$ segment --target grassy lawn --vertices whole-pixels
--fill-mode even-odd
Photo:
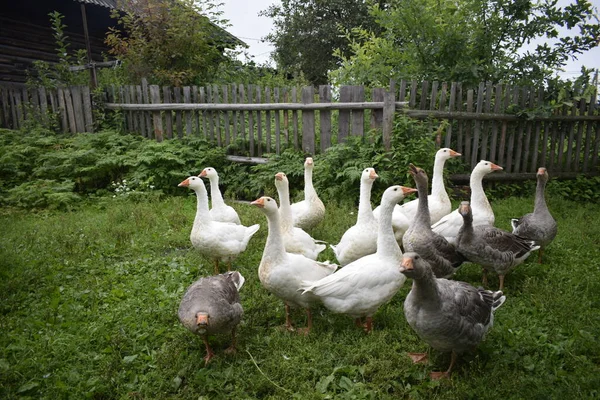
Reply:
[[[475,352],[460,359],[451,380],[431,382],[427,373],[447,368],[450,356],[430,350],[407,325],[403,313],[403,301],[410,288],[410,280],[392,301],[376,313],[374,332],[368,336],[355,327],[349,317],[334,315],[321,308],[315,312],[315,331],[307,338],[280,331],[284,318],[283,303],[263,289],[256,273],[267,233],[265,216],[249,205],[235,205],[245,226],[259,221],[261,229],[235,264],[247,280],[241,295],[246,314],[239,330],[239,352],[234,357],[222,354],[230,337],[212,337],[216,358],[205,368],[203,342],[180,326],[176,314],[183,292],[197,277],[212,273],[212,263],[198,255],[188,240],[195,209],[194,197],[137,203],[108,199],[73,212],[48,212],[4,211],[0,217],[0,399],[22,398],[125,399],[129,398],[216,399],[279,398],[283,399],[474,398],[580,399],[600,396],[600,206],[550,198],[548,203],[559,224],[559,234],[546,253],[543,265],[536,264],[537,253],[506,277],[506,304],[496,312],[495,327]],[[313,237],[335,243],[355,218],[348,208],[329,206],[326,222],[312,231]],[[532,210],[533,198],[504,200],[493,203],[498,227],[509,228],[509,220]],[[465,265],[454,278],[479,285],[482,273],[477,265]],[[412,365],[406,353],[410,351],[430,351],[429,365]],[[304,313],[297,309],[294,322],[305,325]],[[492,277],[490,284],[496,289],[498,277]],[[333,259],[331,249],[322,257]]]

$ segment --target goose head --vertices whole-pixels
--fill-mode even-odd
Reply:
[[[275,214],[278,213],[278,207],[276,201],[270,197],[264,196],[250,203],[258,208],[262,210],[261,211],[267,215]]]
[[[226,273],[222,275],[224,275],[233,282],[239,292],[245,281],[245,278],[237,271],[230,271]]]
[[[398,203],[404,199],[408,194],[416,192],[416,189],[397,185],[390,187],[385,190],[382,196],[381,203],[383,204],[389,202],[394,204]]]
[[[428,177],[425,171],[421,168],[415,166],[414,164],[410,163],[409,166],[409,172],[413,177],[417,186],[417,188],[427,189],[428,179]]]
[[[548,172],[547,174],[547,169],[543,167],[539,167],[541,168],[538,168],[536,176],[538,180],[540,180],[545,183],[548,181],[549,177]]]
[[[275,185],[278,191],[284,190],[288,190],[289,188],[289,182],[285,173],[281,172],[278,172],[275,176]]]
[[[201,186],[204,187],[204,183],[203,183],[202,179],[196,176],[191,176],[186,179],[180,183],[179,182],[178,187],[187,187],[195,191],[201,188]]]
[[[435,159],[445,160],[444,161],[449,159],[452,158],[461,156],[461,153],[459,153],[449,148],[442,148],[437,151]]]
[[[197,327],[196,333],[200,334],[201,335],[206,334],[207,329],[209,326],[209,321],[210,317],[208,313],[204,312],[199,312],[195,314],[196,318],[196,329]]]
[[[216,170],[215,169],[211,167],[208,167],[203,169],[199,176],[208,178],[211,180],[214,178],[218,178],[218,174]]]
[[[361,175],[361,181],[364,182],[369,183],[373,183],[376,178],[378,178],[378,176],[374,168],[367,168],[365,169],[364,169]]]
[[[472,210],[469,202],[467,201],[462,201],[458,209],[459,214],[464,218],[462,219],[466,222],[472,222]]]
[[[308,169],[308,168],[312,169],[314,166],[314,161],[312,157],[307,157],[305,160],[304,167]]]
[[[475,167],[472,172],[472,174],[479,175],[486,175],[494,171],[504,170],[503,169],[503,168],[489,161],[483,160],[481,160]]]
[[[431,274],[431,268],[428,262],[415,252],[408,252],[403,254],[403,258],[399,268],[399,271],[407,277],[414,279],[418,279],[424,277],[427,273],[428,269]]]

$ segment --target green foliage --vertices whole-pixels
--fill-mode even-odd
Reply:
[[[336,84],[361,84],[384,85],[391,79],[419,79],[460,82],[473,85],[483,81],[504,82],[520,85],[541,85],[555,79],[556,71],[565,65],[568,59],[596,46],[600,28],[592,4],[588,1],[577,1],[561,9],[555,1],[546,2],[502,0],[462,0],[458,2],[450,0],[393,0],[385,8],[375,4],[371,6],[370,13],[380,27],[379,31],[372,31],[364,27],[356,27],[347,31],[346,36],[350,43],[351,52],[344,49],[335,53],[342,65],[329,75]],[[525,50],[526,44],[549,36],[554,41],[540,40],[535,49]],[[575,29],[566,36],[559,37],[559,28],[564,26]]]
[[[170,3],[158,0],[148,0],[143,2],[123,2],[124,13],[113,10],[113,16],[122,28],[112,28],[107,37],[106,42],[110,47],[109,53],[123,60],[130,81],[137,82],[144,76],[159,84],[167,84],[178,86],[211,82],[219,65],[228,59],[223,53],[223,48],[233,48],[239,43],[234,43],[234,38],[225,33],[220,27],[226,25],[227,21],[221,19],[222,12],[218,11],[218,4],[211,0],[178,0]]]
[[[546,187],[546,192],[555,196],[570,200],[588,203],[600,203],[600,176],[588,177],[581,175],[573,179],[550,179]],[[491,183],[486,186],[486,194],[490,200],[503,199],[514,197],[526,197],[535,194],[536,181],[532,179],[527,181],[510,183]]]
[[[240,294],[245,314],[238,331],[238,354],[223,354],[231,342],[228,334],[209,337],[216,357],[205,367],[203,340],[189,333],[177,320],[177,308],[186,288],[201,276],[212,274],[213,265],[190,246],[189,235],[197,203],[191,197],[169,197],[141,203],[110,197],[69,212],[56,211],[30,212],[4,208],[0,216],[0,325],[0,398],[187,399],[514,399],[592,399],[598,396],[600,369],[599,329],[600,253],[598,224],[589,222],[600,219],[599,207],[578,201],[569,201],[549,194],[549,207],[559,223],[559,235],[544,253],[544,264],[537,264],[535,255],[506,276],[506,302],[495,314],[494,326],[481,346],[459,358],[450,381],[429,381],[428,372],[446,369],[451,356],[430,349],[412,330],[404,318],[403,304],[411,285],[408,280],[396,296],[374,315],[374,331],[368,335],[354,326],[352,318],[333,314],[321,307],[313,309],[314,327],[309,337],[281,331],[284,320],[284,304],[260,285],[256,271],[266,240],[266,220],[259,210],[244,204],[233,204],[245,225],[261,223],[260,229],[233,266],[247,278]],[[312,231],[314,237],[334,244],[356,219],[356,208],[327,203],[326,220]],[[497,225],[509,229],[509,219],[531,211],[533,200],[533,196],[493,202]],[[465,264],[453,278],[481,286],[481,268]],[[429,352],[429,364],[412,364],[406,352]],[[293,322],[302,327],[306,323],[303,310],[292,310]],[[491,276],[489,288],[496,288],[499,280]]]
[[[73,137],[53,134],[44,130],[24,135],[20,132],[5,130],[0,135],[0,200],[6,204],[22,207],[39,207],[54,206],[61,207],[66,203],[70,204],[79,199],[79,195],[107,195],[115,193],[115,186],[124,179],[129,181],[133,194],[153,192],[157,194],[187,194],[176,186],[187,176],[199,174],[201,169],[210,165],[220,170],[229,164],[225,159],[225,151],[221,148],[211,146],[208,142],[198,139],[187,139],[160,143],[137,136],[106,131],[92,134],[79,134]],[[76,195],[70,197],[60,196],[47,196],[47,192],[55,189],[59,193],[65,193],[69,187]],[[41,192],[23,196],[28,187]]]
[[[284,0],[277,4],[272,5],[260,14],[272,19],[276,30],[265,38],[275,45],[274,57],[279,70],[297,77],[302,75],[310,82],[315,85],[328,83],[327,72],[337,67],[337,61],[333,54],[333,50],[337,48],[340,54],[347,55],[349,50],[349,42],[340,32],[362,26],[368,29],[378,30],[373,18],[368,12],[368,3],[364,1],[350,0]],[[383,4],[388,1],[376,1]]]

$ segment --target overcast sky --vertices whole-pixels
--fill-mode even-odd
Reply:
[[[224,0],[224,5],[222,9],[224,12],[224,17],[230,20],[231,27],[228,28],[228,31],[245,42],[249,45],[248,53],[253,56],[254,62],[261,63],[269,62],[270,53],[274,48],[268,43],[262,42],[261,38],[267,35],[272,29],[272,23],[270,19],[262,16],[258,16],[259,12],[266,9],[272,4],[279,4],[279,0]],[[582,65],[584,65],[589,68],[600,68],[600,47],[595,47],[594,49],[580,56],[574,61],[570,60],[565,67],[565,71],[561,72],[561,76],[568,78],[577,77]],[[600,0],[590,0],[596,9],[600,9]],[[575,0],[559,0],[559,5],[568,4]]]

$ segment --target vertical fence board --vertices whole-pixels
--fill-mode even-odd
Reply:
[[[600,151],[600,123],[596,122],[596,126],[595,141],[594,149],[592,157],[591,168],[596,168],[600,167],[599,163],[598,162],[598,158]]]
[[[555,164],[559,168],[559,172],[563,166],[564,146],[566,134],[568,123],[567,121],[561,121],[560,126],[560,133],[558,143],[557,141],[558,152]],[[562,115],[566,117],[569,113],[569,107],[565,105],[562,109]]]
[[[412,80],[411,83],[410,92],[409,103],[409,107],[414,109],[416,106],[416,101],[417,93],[418,83],[416,80]]]
[[[9,103],[8,88],[3,88],[1,91],[2,104],[3,118],[4,127],[8,128],[12,128],[13,120],[11,120],[10,112],[11,106],[9,109]]]
[[[592,132],[592,128],[594,124],[590,120],[587,122],[583,161],[583,172],[589,172],[589,159],[594,156],[589,153],[590,151]],[[594,113],[596,105],[596,101],[593,100],[597,98],[597,94],[595,90],[592,94],[590,103],[589,103],[587,115],[591,116],[595,114]],[[596,122],[597,125],[600,125],[600,122]],[[598,139],[596,136],[596,142]]]
[[[391,150],[391,140],[393,129],[393,121],[395,110],[395,94],[393,90],[384,92],[383,124],[383,128],[382,131],[384,148],[387,152]]]
[[[83,104],[84,126],[84,132],[94,132],[94,125],[92,108],[91,95],[89,86],[82,86],[81,88]],[[44,105],[45,103],[45,97],[44,99]]]
[[[70,131],[69,121],[68,121],[64,89],[61,87],[57,89],[58,106],[61,118],[61,122],[62,132],[66,133]]]
[[[474,124],[473,139],[471,150],[471,168],[474,168],[477,163],[478,158],[479,140],[481,133],[481,126],[482,124],[480,120],[476,120]],[[485,93],[485,86],[483,82],[481,82],[478,87],[476,107],[476,113],[481,114],[483,110],[483,104]]]
[[[230,137],[230,123],[229,114],[228,110],[223,112],[224,126],[224,145],[229,146],[231,142]],[[229,103],[229,85],[222,85],[222,99],[223,103]]]
[[[449,97],[448,112],[455,112],[456,86],[456,82],[452,82],[450,89]],[[446,132],[445,141],[444,146],[450,149],[452,140],[452,128],[453,120],[449,120],[448,126]]]
[[[446,109],[447,84],[446,82],[442,82],[440,94],[439,105],[438,107],[439,111],[445,111]],[[436,147],[440,149],[442,142],[442,125],[440,125],[440,127],[437,132],[436,139]],[[450,126],[450,121],[448,121],[448,126]]]
[[[205,115],[206,115],[207,125],[207,132],[208,140],[213,144],[215,140],[214,133],[214,126],[213,111],[207,111]],[[206,92],[205,95],[205,103],[213,103],[212,94],[212,88],[210,85],[205,87]]]
[[[235,111],[233,112],[232,113],[233,124],[232,137],[232,141],[235,143],[238,135],[238,122],[239,112]],[[231,99],[232,103],[236,103],[238,102],[237,95],[237,85],[232,83],[231,88]]]
[[[160,111],[153,111],[152,114],[153,119],[154,137],[158,142],[163,142],[163,128],[162,119]],[[160,93],[160,89],[158,85],[150,85],[149,88],[151,100],[153,104],[161,104]]]
[[[217,145],[220,147],[222,145],[221,128],[221,111],[213,111],[212,114],[214,121],[215,132],[215,136],[217,141]],[[220,103],[219,91],[219,87],[214,84],[212,94],[212,103]]]
[[[465,144],[464,142],[465,150],[465,159],[468,163],[471,159],[471,169],[475,166],[472,164],[471,155],[471,121],[467,120],[465,125]],[[471,88],[467,92],[467,97],[466,112],[473,112],[473,102],[474,92]]]
[[[580,162],[579,162],[582,144],[582,140],[584,124],[584,121],[579,121],[577,125],[577,129],[576,144],[572,167],[573,171],[579,171],[580,166]],[[587,104],[586,100],[582,98],[580,101],[579,115],[582,116],[586,114],[586,110]]]
[[[512,172],[513,163],[513,159],[515,151],[514,144],[515,140],[515,136],[517,127],[513,125],[519,125],[517,124],[512,125],[511,123],[510,131],[506,153],[506,161],[505,172]],[[512,104],[518,104],[519,100],[519,95],[520,87],[514,87],[513,90]]]
[[[44,87],[40,87],[39,89],[38,87],[38,91],[40,102],[40,108],[41,118],[44,125],[47,125],[48,121],[48,98],[46,90]],[[88,94],[89,92],[89,87],[88,89]]]
[[[173,138],[173,112],[170,110],[164,111],[165,129],[166,136],[169,140]],[[167,86],[163,86],[162,90],[163,92],[163,102],[166,104],[173,103],[173,99],[171,87]]]
[[[274,113],[275,132],[276,150],[276,154],[279,155],[280,153],[281,145],[281,141],[280,118],[280,111],[276,110]],[[274,103],[278,103],[280,99],[279,88],[277,87],[275,88],[274,89]]]
[[[458,120],[457,146],[457,150],[460,154],[464,152],[463,147],[463,129],[464,123],[462,120]],[[463,103],[462,84],[459,82],[457,85],[456,107],[456,111],[463,111]],[[466,155],[465,157],[464,159],[466,159]]]
[[[146,132],[145,136],[151,138],[155,138],[154,134],[154,130],[152,122],[151,112],[144,112]],[[142,91],[142,96],[144,104],[151,104],[147,80],[143,77],[141,81]]]
[[[526,172],[527,165],[526,160],[529,145],[529,141],[531,137],[531,121],[528,120],[521,123],[521,129],[519,137],[519,145],[517,151],[517,156],[515,168],[515,172]],[[531,109],[535,100],[533,88],[524,88],[523,91],[524,109]]]
[[[315,155],[315,115],[313,110],[303,110],[302,115],[302,151],[311,155]],[[305,104],[313,103],[314,99],[314,90],[313,86],[309,86],[302,88],[302,103]]]
[[[480,159],[488,160],[488,144],[489,136],[490,124],[482,121],[481,126],[481,144]],[[491,106],[492,92],[492,83],[488,82],[486,86],[485,92],[484,113],[490,113]]]
[[[404,102],[406,97],[406,93],[407,83],[405,79],[402,79],[399,86],[399,94],[398,101],[403,102]],[[382,93],[385,93],[385,89],[384,92]]]
[[[194,113],[194,118],[195,134],[198,136],[202,135],[201,134],[201,129],[200,116],[201,112],[197,109]],[[200,103],[199,92],[198,88],[195,84],[192,88],[192,98],[194,103]]]
[[[536,120],[533,124],[533,143],[532,148],[531,161],[529,169],[530,172],[534,172],[537,170],[538,166],[539,145],[541,132],[542,128],[542,122]],[[542,105],[543,97],[543,88],[537,89],[537,94],[535,100],[535,107],[537,108]]]
[[[140,112],[136,110],[132,111],[133,117],[133,128],[134,132],[139,133],[137,134],[143,135],[142,131],[140,127]],[[134,104],[138,104],[142,102],[137,98],[137,93],[136,89],[134,85],[130,85],[130,94],[131,102]]]
[[[501,133],[500,142],[498,148],[498,162],[500,166],[505,167],[505,159],[504,157],[506,153],[506,138],[508,127],[508,122],[503,120],[501,127]],[[507,85],[504,92],[503,101],[503,105],[502,107],[504,113],[509,106],[511,99],[512,88]]]
[[[297,110],[292,110],[293,128],[293,143],[294,149],[299,149],[299,119]],[[293,87],[291,93],[291,102],[295,103],[299,103],[297,87]]]
[[[272,134],[271,129],[271,111],[267,110],[265,114],[265,126],[266,124],[265,135],[266,136],[265,145],[266,149],[264,150],[268,153],[271,153],[272,149],[271,144],[271,138]],[[271,87],[265,87],[265,103],[271,103]]]
[[[491,128],[491,136],[490,151],[489,160],[494,163],[498,162],[497,161],[497,150],[498,128],[498,121],[492,121]],[[498,83],[495,87],[494,106],[494,113],[500,114],[502,107],[503,96],[502,95],[502,84]]]
[[[244,150],[246,146],[245,145],[246,136],[245,121],[245,115],[244,111],[239,113],[240,117],[240,125],[242,144],[241,149]],[[243,84],[239,84],[238,97],[238,102],[241,103],[245,103],[246,101],[245,91],[244,86]]]
[[[253,111],[248,111],[248,128],[249,148],[249,152],[251,157],[255,155],[254,131],[254,124]],[[248,85],[247,103],[250,104],[254,103],[254,85]]]
[[[262,111],[258,110],[256,114],[257,130],[257,153],[258,157],[262,157],[263,152],[262,143]],[[261,88],[258,84],[256,87],[256,103],[262,103],[261,96]]]
[[[346,142],[345,141],[349,134],[350,126],[350,110],[340,110],[338,117],[338,143]],[[351,102],[352,96],[352,86],[342,86],[340,89],[340,102]]]
[[[320,132],[321,150],[322,154],[327,148],[331,147],[331,111],[327,110],[319,110],[320,128]],[[325,103],[330,103],[332,99],[331,96],[331,87],[328,85],[319,85],[319,96],[320,102]]]
[[[379,129],[382,127],[383,119],[383,109],[375,109],[371,111],[370,129]],[[384,96],[385,88],[373,88],[372,91],[372,101],[377,102],[384,102]]]
[[[67,118],[69,122],[69,126],[71,133],[77,133],[77,122],[74,113],[73,103],[71,93],[70,87],[65,87],[63,90],[67,114]]]
[[[185,115],[186,136],[191,136],[192,134],[192,115],[191,111],[187,111],[186,110]],[[191,103],[191,88],[188,86],[184,86],[183,89],[183,102],[186,103]]]
[[[352,135],[364,137],[364,110],[351,110],[352,126]],[[365,93],[364,86],[352,86],[352,102],[365,102]]]
[[[567,171],[571,171],[571,166],[573,159],[573,145],[575,129],[575,121],[570,121],[566,124],[568,125],[569,133],[567,145],[567,149],[566,160],[563,166],[563,170]],[[571,116],[575,116],[577,114],[578,106],[578,102],[573,100],[573,105],[571,108]]]
[[[283,131],[285,138],[286,147],[290,147],[289,124],[289,115],[292,111],[283,110]],[[284,87],[281,91],[282,102],[287,103],[290,101],[289,98],[291,94],[289,89]],[[296,88],[291,89],[295,92]]]
[[[183,126],[182,111],[176,109],[175,114],[175,128],[177,135],[177,137],[182,138],[183,136]],[[182,97],[181,88],[179,87],[175,87],[173,88],[174,102],[177,103],[182,103]]]

